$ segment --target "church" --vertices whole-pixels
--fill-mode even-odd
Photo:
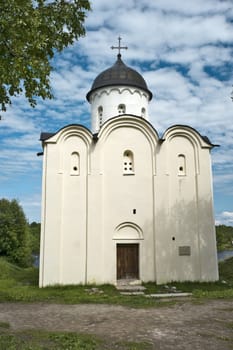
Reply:
[[[160,137],[149,120],[148,107],[152,94],[141,74],[126,65],[122,60],[120,40],[115,65],[99,73],[86,96],[91,108],[91,131],[83,125],[67,125],[55,133],[41,133],[41,139],[43,150],[42,201],[40,263],[40,287],[58,284],[62,285],[79,284],[116,284],[120,280],[153,281],[160,284],[176,281],[218,281],[218,271],[213,203],[211,159],[210,151],[214,146],[206,136],[202,136],[198,131],[187,125],[172,125]]]

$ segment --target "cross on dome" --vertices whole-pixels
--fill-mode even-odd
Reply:
[[[111,49],[115,50],[113,49],[118,49],[118,55],[122,55],[121,54],[120,50],[122,49],[126,49],[127,51],[128,47],[126,46],[121,46],[121,41],[122,39],[119,35],[118,40],[118,46],[111,46]]]

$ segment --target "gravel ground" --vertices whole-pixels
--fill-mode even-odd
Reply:
[[[233,300],[206,300],[201,303],[189,301],[180,301],[172,306],[165,306],[157,308],[137,309],[120,306],[106,305],[96,305],[92,304],[84,305],[69,305],[38,303],[25,304],[19,303],[0,303],[0,322],[6,322],[10,323],[11,330],[40,329],[50,331],[68,331],[93,334],[110,341],[130,341],[139,342],[146,341],[153,344],[152,348],[158,350],[177,349],[194,350],[198,349],[202,350],[206,349],[211,350],[224,350],[233,349]]]

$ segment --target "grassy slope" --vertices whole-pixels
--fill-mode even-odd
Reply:
[[[133,297],[120,295],[114,286],[108,285],[100,286],[98,290],[93,292],[90,286],[57,286],[38,289],[38,269],[34,268],[22,269],[5,261],[3,258],[0,258],[0,302],[9,301],[14,301],[35,302],[39,301],[63,303],[106,303],[126,305],[137,307],[158,306],[165,303],[160,301],[146,298],[142,296]],[[146,284],[147,289],[147,293],[166,292],[172,286],[176,286],[177,290],[185,292],[193,292],[194,296],[199,297],[216,297],[223,298],[228,297],[233,298],[233,257],[219,264],[220,281],[215,283],[198,283],[192,282],[167,284],[169,286],[158,286],[154,283],[150,283]]]

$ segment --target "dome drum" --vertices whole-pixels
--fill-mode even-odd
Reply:
[[[98,132],[104,122],[110,118],[124,114],[130,114],[143,117],[148,120],[148,104],[152,97],[152,93],[148,88],[144,78],[135,70],[125,65],[118,53],[117,60],[113,66],[105,70],[97,76],[92,85],[91,89],[86,96],[88,101],[91,105],[92,132]]]

